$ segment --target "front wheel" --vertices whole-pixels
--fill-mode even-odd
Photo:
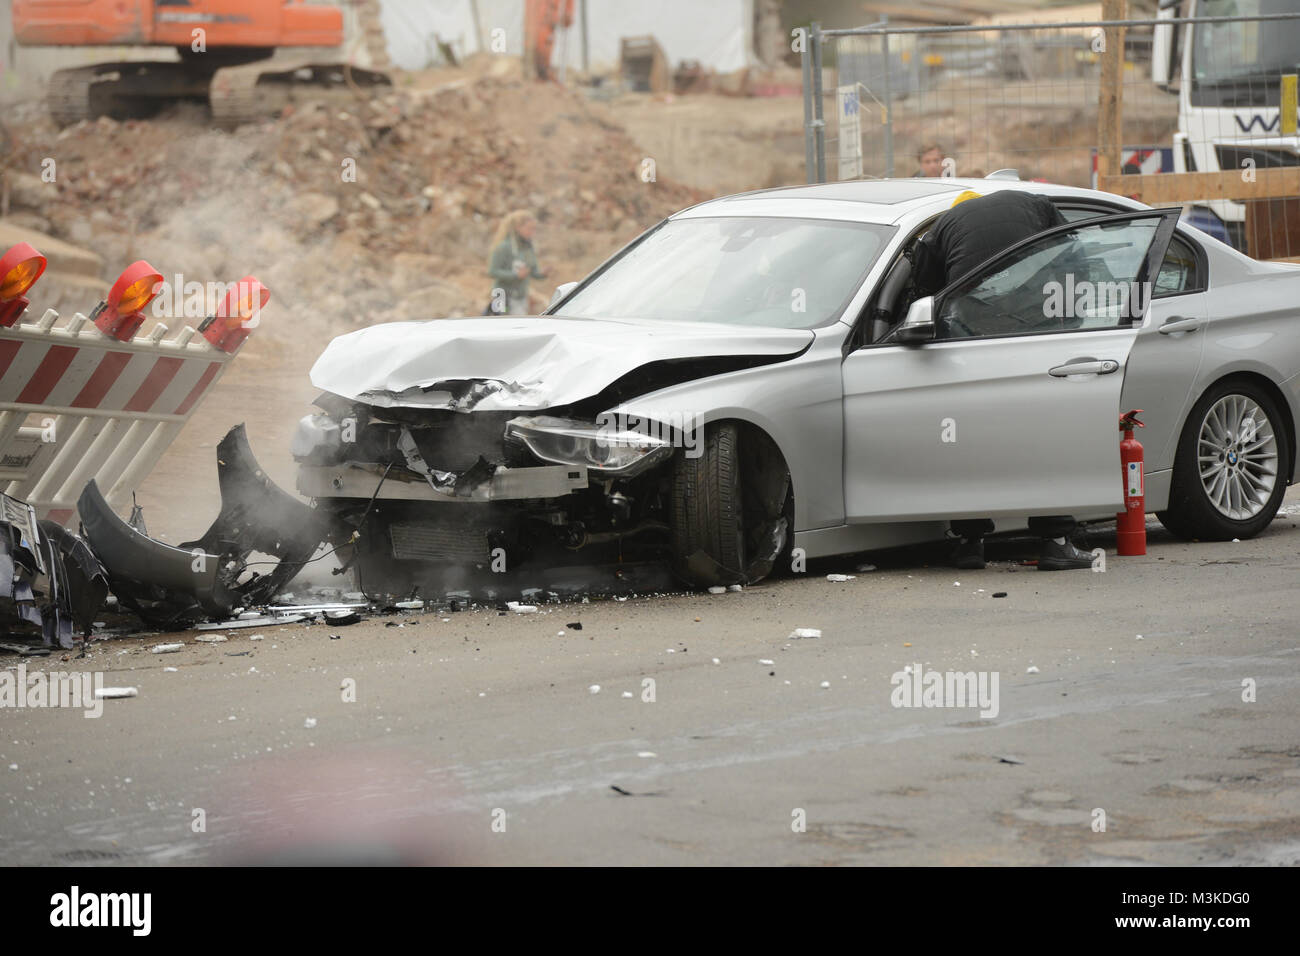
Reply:
[[[1195,405],[1183,429],[1176,454],[1168,509],[1157,514],[1161,523],[1178,537],[1211,540],[1247,539],[1256,535],[1272,521],[1285,494],[1291,450],[1289,429],[1275,400],[1260,386],[1245,380],[1225,380],[1207,391]]]
[[[733,421],[708,426],[698,456],[679,452],[674,466],[669,513],[676,574],[695,587],[751,583],[766,577],[790,552],[793,509],[789,472],[775,445],[765,436],[746,431]]]

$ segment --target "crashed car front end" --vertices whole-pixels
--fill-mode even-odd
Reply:
[[[291,447],[299,466],[297,489],[332,521],[331,539],[365,592],[394,594],[497,587],[501,592],[542,582],[550,590],[588,593],[620,589],[634,578],[640,586],[669,587],[684,563],[673,538],[674,485],[682,458],[700,453],[706,410],[683,410],[654,419],[616,414],[620,402],[661,388],[785,361],[807,349],[811,333],[781,329],[759,330],[738,342],[733,330],[705,327],[689,330],[650,323],[501,318],[380,325],[334,340],[313,369],[312,382],[325,391],[315,400],[320,412],[301,419]],[[715,577],[719,584],[745,580],[744,569]]]
[[[325,396],[318,403],[334,411],[304,418],[295,436],[292,450],[300,463],[298,489],[334,520],[334,543],[353,546],[362,589],[397,593],[421,586],[471,588],[483,573],[511,576],[515,570],[615,559],[630,563],[664,557],[670,531],[662,513],[672,457],[680,439],[611,429],[590,418],[491,412],[462,413],[446,410],[407,410],[342,403]]]

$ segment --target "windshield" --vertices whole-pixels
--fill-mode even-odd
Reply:
[[[1295,72],[1300,62],[1300,19],[1194,25],[1192,76],[1197,86],[1211,86],[1222,83],[1259,81],[1260,92],[1277,86],[1277,77],[1283,73]],[[1294,0],[1204,0],[1198,5],[1197,14],[1203,16],[1243,16],[1300,12]],[[1274,88],[1272,95],[1275,106],[1277,93]]]
[[[703,322],[804,329],[837,319],[894,231],[893,227],[866,223],[786,218],[738,217],[669,220],[623,255],[560,306],[554,314],[569,317],[608,317]]]

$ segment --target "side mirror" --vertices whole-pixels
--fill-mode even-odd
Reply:
[[[568,295],[578,284],[578,282],[567,282],[557,286],[552,296],[548,305],[548,309],[554,306]]]
[[[906,318],[893,335],[897,343],[907,345],[919,345],[935,338],[935,327],[933,319],[934,300],[931,295],[916,300],[911,304]]]

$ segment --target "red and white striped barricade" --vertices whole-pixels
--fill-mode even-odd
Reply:
[[[171,339],[161,322],[146,337],[136,333],[163,277],[142,261],[129,268],[90,318],[79,313],[61,327],[58,313],[49,309],[37,323],[0,326],[0,490],[31,505],[39,515],[66,524],[76,513],[76,500],[92,477],[115,509],[125,505],[234,357],[270,293],[250,276],[234,286],[215,314],[197,330],[187,326]]]

